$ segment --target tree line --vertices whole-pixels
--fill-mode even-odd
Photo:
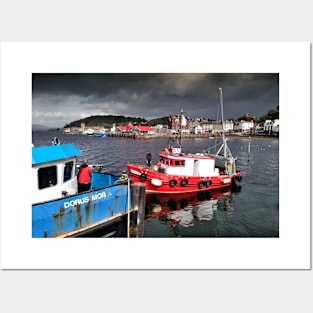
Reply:
[[[84,123],[86,127],[96,127],[101,125],[102,127],[107,128],[111,128],[114,123],[118,125],[121,125],[126,124],[130,122],[133,124],[144,124],[148,122],[143,118],[137,117],[126,117],[121,115],[115,116],[117,115],[95,115],[97,116],[92,116],[78,120],[72,122],[65,125],[64,128],[75,127],[81,127],[81,124]]]
[[[277,110],[275,110],[273,109],[268,111],[267,114],[263,115],[258,118],[255,119],[255,122],[260,123],[265,121],[266,120],[272,120],[279,119],[279,111],[277,107]],[[239,117],[238,120],[244,120],[249,121],[253,119],[251,117],[241,116],[243,117]]]

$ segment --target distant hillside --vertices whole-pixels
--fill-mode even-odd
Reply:
[[[42,125],[36,124],[32,124],[32,131],[47,131],[50,129],[47,127]]]
[[[147,124],[150,126],[154,126],[159,124],[166,125],[168,124],[168,121],[169,117],[168,116],[166,117],[159,118],[153,119],[148,121]]]
[[[279,108],[277,105],[277,109],[272,109],[267,112],[267,114],[263,115],[260,117],[255,119],[255,120],[257,123],[264,122],[266,120],[272,120],[279,119]],[[251,117],[247,117],[246,115],[238,118],[237,120],[244,120],[249,121],[254,119]]]
[[[146,124],[147,122],[146,120],[142,118],[132,117],[127,117],[119,115],[120,116],[112,115],[98,115],[96,116],[92,116],[69,123],[64,126],[65,128],[70,127],[81,127],[81,123],[85,123],[86,128],[87,127],[95,127],[97,126],[107,128],[111,128],[114,123],[117,125],[125,125],[129,123],[130,122],[133,124]]]

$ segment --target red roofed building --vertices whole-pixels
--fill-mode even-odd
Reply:
[[[127,130],[127,126],[117,126],[117,129],[119,132],[126,133],[128,129]]]
[[[152,128],[148,126],[134,126],[130,123],[126,126],[117,126],[117,130],[122,133],[136,133],[142,135],[155,135],[156,131]]]
[[[132,123],[130,123],[126,126],[117,126],[117,130],[120,132],[125,133],[130,133],[132,132],[134,127]]]
[[[134,130],[137,132],[141,135],[146,135],[146,134],[150,135],[154,135],[156,133],[154,129],[148,126],[136,126],[135,125]]]

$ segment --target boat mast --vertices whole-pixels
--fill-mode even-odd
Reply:
[[[178,130],[178,142],[181,147],[181,138],[182,126],[183,110],[182,108],[179,115],[179,120],[178,127],[177,132]]]
[[[221,110],[222,127],[222,137],[224,145],[224,157],[226,158],[227,151],[225,142],[226,140],[225,141],[224,127],[224,123],[223,108],[223,104],[222,89],[223,88],[219,87],[219,99]]]
[[[235,175],[236,173],[236,166],[235,162],[236,158],[233,157],[231,152],[227,144],[225,136],[224,122],[223,109],[223,104],[222,89],[223,88],[219,87],[219,100],[221,108],[222,128],[222,136],[224,151],[225,166],[225,170],[228,175]]]

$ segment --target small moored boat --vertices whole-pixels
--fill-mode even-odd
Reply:
[[[241,172],[236,169],[236,158],[234,158],[228,146],[224,132],[223,109],[222,89],[219,87],[219,105],[221,106],[222,118],[222,128],[220,142],[215,146],[216,150],[215,154],[210,153],[211,149],[198,153],[183,153],[181,147],[181,127],[185,122],[185,118],[182,110],[179,115],[180,122],[177,129],[174,133],[174,137],[170,141],[169,145],[164,150],[159,152],[157,165],[151,165],[148,159],[148,165],[142,164],[127,164],[129,174],[134,182],[140,182],[146,184],[146,193],[180,193],[193,192],[207,190],[211,191],[225,188],[230,186],[241,180]],[[217,165],[218,159],[221,164]]]
[[[98,132],[100,133],[96,132],[92,134],[94,135],[92,136],[97,137],[107,137],[110,135],[108,133]]]

